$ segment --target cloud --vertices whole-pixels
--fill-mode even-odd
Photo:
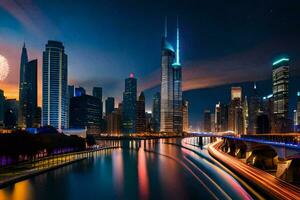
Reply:
[[[59,31],[57,27],[46,17],[38,6],[30,0],[1,0],[0,3],[0,7],[2,8],[10,14],[17,20],[29,31],[42,38],[45,38],[45,34],[44,31],[46,30],[51,31],[52,35],[59,34]]]
[[[300,65],[300,61],[293,57],[300,54],[300,48],[295,41],[294,43],[292,38],[285,40],[275,38],[255,47],[238,53],[223,57],[210,60],[194,60],[183,62],[182,72],[183,74],[183,90],[186,91],[195,89],[206,88],[222,85],[241,82],[265,80],[271,78],[272,68],[272,61],[280,55],[286,54],[291,57],[291,62],[290,71],[291,75],[300,75],[300,69],[296,67]],[[153,88],[160,84],[160,68],[149,75],[146,76],[141,79],[141,88],[145,90]],[[293,38],[297,41],[299,40]]]

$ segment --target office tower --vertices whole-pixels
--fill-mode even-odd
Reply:
[[[101,103],[100,101],[100,117],[102,120],[103,116],[103,108],[102,93],[103,95],[102,90],[102,88],[100,87],[93,87],[93,91],[91,92],[93,92],[93,96],[99,99],[100,99]]]
[[[19,89],[19,103],[20,108],[18,114],[18,121],[19,127],[24,128],[25,128],[25,117],[26,115],[24,110],[26,106],[26,103],[22,101],[24,101],[26,93],[25,90],[24,83],[26,83],[25,76],[25,66],[28,61],[27,49],[26,48],[25,44],[24,42],[21,54],[20,66]]]
[[[121,112],[120,108],[116,108],[115,110],[110,113],[106,115],[107,121],[107,132],[110,134],[120,134],[121,132]]]
[[[135,79],[133,73],[132,75],[131,73],[129,78],[125,79],[125,90],[123,94],[122,116],[122,132],[125,134],[135,133],[136,131],[136,110],[137,90],[137,79]]]
[[[19,98],[18,126],[21,128],[29,127],[33,127],[34,119],[37,106],[37,60],[32,60],[28,62],[28,59],[27,50],[24,43],[22,50],[21,57],[20,67]]]
[[[185,100],[184,99],[182,108],[183,122],[183,132],[188,133],[189,131],[189,111],[188,102],[189,101]]]
[[[33,127],[40,127],[41,125],[41,114],[42,112],[41,107],[37,107],[36,110],[35,114]]]
[[[81,129],[87,128],[87,133],[94,134],[99,134],[100,132],[100,99],[96,97],[88,95],[77,96],[70,99],[70,127],[73,128],[83,128]]]
[[[247,134],[247,131],[249,123],[248,107],[248,103],[247,96],[245,96],[245,98],[242,104],[242,108],[243,116],[242,115],[243,121],[243,134]]]
[[[203,127],[204,127],[203,131],[206,132],[211,132],[211,114],[210,110],[205,110],[204,112],[204,116]]]
[[[145,97],[143,92],[141,92],[141,93],[136,104],[136,113],[137,111],[136,118],[136,132],[138,133],[142,133],[146,131],[146,122],[145,105]]]
[[[4,124],[5,128],[11,129],[16,128],[17,128],[18,114],[19,102],[15,99],[6,99],[4,105]]]
[[[249,102],[249,108],[248,112],[249,114],[248,119],[248,123],[247,134],[256,134],[256,132],[257,124],[256,126],[257,119],[256,119],[259,113],[260,107],[260,96],[259,96],[257,91],[256,84],[254,84],[254,85],[251,96],[250,95]]]
[[[77,97],[81,96],[86,95],[86,90],[82,87],[78,86],[80,87],[76,87],[75,90],[75,96]]]
[[[23,119],[25,123],[25,127],[30,128],[28,127],[33,127],[37,108],[37,59],[30,61],[25,64],[25,73],[23,85],[22,100],[19,109],[20,111],[23,115]]]
[[[108,97],[105,101],[105,110],[106,116],[107,116],[114,111],[115,100],[114,97]]]
[[[278,132],[288,132],[289,130],[288,109],[289,105],[288,100],[289,94],[288,96],[289,76],[289,58],[284,58],[274,61],[273,64],[272,78],[273,84],[273,92],[274,108],[273,112],[275,121],[276,121],[275,125],[276,125],[275,131]]]
[[[269,119],[267,115],[268,114],[262,113],[264,112],[259,112],[256,119],[257,128],[256,129],[256,134],[263,134],[270,133],[270,128]]]
[[[232,131],[237,134],[241,134],[243,131],[243,123],[244,125],[243,119],[242,98],[241,100],[242,95],[242,91],[241,87],[232,87],[231,90],[231,101],[229,106],[228,117],[228,127],[229,131]]]
[[[60,130],[67,128],[68,124],[68,89],[67,85],[68,79],[68,71],[67,56],[64,51],[64,47],[62,43],[57,41],[48,41],[45,47],[45,51],[43,53],[43,84],[42,89],[43,93],[42,110],[42,126],[50,125]]]
[[[176,54],[174,49],[167,39],[167,22],[165,28],[165,34],[162,39],[161,48],[161,101],[160,130],[162,132],[170,133],[174,132],[177,133],[181,133],[183,129],[182,108],[182,72],[181,65],[179,59],[179,32],[178,21],[177,24],[177,41]]]
[[[160,100],[160,93],[158,92],[153,96],[152,113],[152,123],[153,131],[155,132],[159,132],[160,130],[160,105],[161,107]]]
[[[0,89],[0,128],[4,126],[4,104],[5,102],[4,91]]]

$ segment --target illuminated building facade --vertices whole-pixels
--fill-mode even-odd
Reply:
[[[229,130],[234,132],[237,134],[242,134],[244,130],[243,110],[242,103],[242,88],[240,87],[232,87],[231,90],[231,101],[229,106],[228,115],[228,128]]]
[[[250,95],[249,102],[249,108],[248,112],[249,114],[248,119],[248,123],[247,134],[254,134],[256,133],[257,123],[256,125],[257,119],[257,117],[259,113],[260,107],[260,96],[259,96],[257,91],[256,84],[254,84],[254,85],[251,96]]]
[[[210,110],[206,110],[204,111],[203,130],[205,132],[210,132],[211,130],[211,114]]]
[[[274,107],[273,112],[276,123],[276,132],[287,132],[289,128],[288,111],[289,105],[288,100],[289,96],[288,92],[289,78],[289,58],[284,57],[274,62],[273,63],[273,70],[272,74],[273,86],[273,93]]]
[[[43,79],[42,90],[42,126],[50,125],[60,130],[64,129],[68,127],[68,88],[67,84],[68,80],[68,71],[67,56],[64,51],[64,47],[62,43],[57,41],[48,41],[45,51],[43,53],[43,70],[42,75]]]
[[[99,107],[100,111],[99,109],[100,119],[104,118],[103,117],[103,108],[102,93],[102,87],[93,87],[92,94],[93,92],[93,96],[99,99],[100,99],[100,103]]]
[[[167,29],[165,26],[165,34],[162,39],[161,48],[161,102],[160,126],[160,132],[173,133],[171,132],[181,133],[183,129],[182,108],[182,72],[181,65],[179,59],[179,33],[178,22],[177,25],[177,43],[176,54],[174,49],[167,39]]]
[[[188,102],[189,101],[185,100],[184,99],[182,108],[183,122],[183,132],[188,133],[189,131],[189,111]]]

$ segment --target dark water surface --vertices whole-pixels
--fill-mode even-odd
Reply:
[[[182,145],[184,141],[178,140],[158,140],[113,142],[121,144],[123,148],[103,150],[96,153],[86,160],[45,173],[0,190],[0,200],[29,200],[33,199],[44,200],[69,199],[67,200],[110,199],[208,199],[240,198],[248,195],[234,179],[214,165],[208,160],[194,153],[188,149],[168,143],[177,143]],[[195,149],[204,155],[208,156],[205,149]],[[205,139],[203,143],[208,142]]]

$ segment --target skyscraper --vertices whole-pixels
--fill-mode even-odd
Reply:
[[[106,115],[107,121],[107,132],[111,134],[120,134],[121,132],[121,110],[120,108],[116,108],[115,110],[110,113],[111,114]]]
[[[136,106],[137,115],[136,116],[136,132],[138,133],[142,133],[146,131],[146,122],[145,105],[145,97],[143,92],[142,91],[138,99]]]
[[[33,127],[35,115],[37,107],[37,60],[33,60],[28,62],[28,59],[27,50],[24,43],[22,50],[21,56],[20,69],[19,93],[19,103],[18,122],[18,126],[22,128],[29,127]]]
[[[248,105],[247,96],[245,96],[245,98],[242,104],[242,108],[243,116],[242,115],[243,121],[243,134],[247,134],[247,131],[249,123],[249,114],[248,110],[249,112]]]
[[[288,101],[289,93],[288,95],[289,77],[289,58],[284,57],[280,59],[275,61],[272,66],[273,66],[272,78],[273,82],[273,90],[274,108],[273,112],[276,123],[275,124],[277,125],[276,132],[287,132],[289,128],[288,115],[288,109],[289,105]]]
[[[86,95],[86,90],[82,87],[78,86],[80,87],[76,87],[75,90],[75,96],[77,97],[81,96]]]
[[[107,116],[113,112],[114,111],[115,101],[114,97],[107,97],[107,99],[105,101],[105,112],[106,116]]]
[[[243,125],[244,123],[243,118],[242,99],[242,88],[240,87],[232,87],[231,90],[231,101],[229,106],[228,117],[228,129],[231,131],[235,132],[236,134],[240,134],[244,132]]]
[[[103,95],[102,91],[102,87],[93,87],[93,96],[99,99],[100,99],[100,106],[99,104],[100,112],[99,110],[100,114],[100,118],[102,121],[103,115],[103,108],[102,93]]]
[[[17,127],[18,115],[19,102],[15,99],[6,99],[4,105],[4,122],[5,128],[9,128],[10,129],[15,128]]]
[[[160,100],[160,93],[158,92],[153,96],[152,113],[152,121],[153,131],[155,132],[159,132],[160,130],[160,105],[161,107]]]
[[[165,34],[162,39],[161,48],[161,103],[160,128],[161,132],[173,133],[171,132],[181,133],[183,124],[182,117],[182,84],[181,86],[182,78],[182,74],[181,65],[179,59],[179,28],[177,22],[177,43],[176,54],[174,49],[167,39],[167,22],[165,25]]]
[[[221,104],[220,102],[216,104],[215,109],[215,130],[216,132],[220,132],[221,130]]]
[[[43,86],[42,117],[43,126],[50,125],[60,130],[68,127],[68,113],[67,115],[68,109],[68,88],[67,84],[68,80],[68,71],[67,56],[64,51],[64,47],[62,43],[57,41],[53,41],[49,40],[45,47],[45,51],[43,53]]]
[[[250,95],[249,102],[249,108],[248,112],[249,114],[248,119],[248,123],[247,134],[255,134],[256,132],[257,123],[256,125],[257,120],[257,117],[259,113],[260,107],[260,96],[259,96],[257,91],[256,84],[254,84],[254,85],[251,96]]]
[[[189,111],[188,102],[189,101],[185,100],[184,99],[182,108],[183,124],[183,132],[184,132],[188,133],[189,131]]]
[[[122,133],[126,134],[135,133],[136,131],[136,110],[137,90],[137,79],[135,79],[133,73],[132,75],[131,73],[129,78],[125,79],[125,90],[123,94],[122,116]]]
[[[26,48],[25,43],[24,43],[22,48],[20,64],[19,84],[19,100],[20,104],[18,116],[18,123],[20,127],[24,128],[25,126],[25,120],[24,115],[25,117],[24,108],[25,104],[24,106],[23,100],[25,97],[24,85],[25,79],[25,66],[28,61],[27,49]]]

